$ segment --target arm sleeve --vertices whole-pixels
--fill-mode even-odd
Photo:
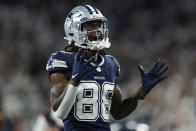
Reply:
[[[71,109],[75,101],[77,92],[77,87],[72,86],[74,85],[69,84],[67,88],[67,91],[61,103],[56,111],[53,111],[52,109],[52,111],[56,117],[62,120],[64,120],[67,116]]]

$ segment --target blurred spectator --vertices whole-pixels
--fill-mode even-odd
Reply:
[[[45,112],[47,113],[43,114],[38,115],[38,116],[33,126],[33,131],[63,131],[63,122],[59,119],[55,118],[50,112]]]
[[[5,121],[5,117],[3,113],[1,111],[0,113],[0,129],[2,129],[4,127],[5,123],[6,119]]]

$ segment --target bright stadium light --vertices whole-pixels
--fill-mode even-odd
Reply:
[[[128,121],[126,124],[126,128],[130,130],[132,130],[136,129],[138,123],[135,121]]]
[[[118,123],[114,123],[110,125],[111,131],[120,131],[120,130],[122,127],[122,125]]]
[[[149,131],[149,125],[148,125],[144,123],[141,123],[137,125],[136,130],[137,131]]]

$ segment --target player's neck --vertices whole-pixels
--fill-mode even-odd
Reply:
[[[89,50],[87,57],[87,59],[88,59],[93,56],[94,56],[94,61],[97,61],[98,59],[98,52],[97,51],[93,51]]]
[[[98,59],[98,53],[96,53],[94,57],[94,61],[97,61]]]

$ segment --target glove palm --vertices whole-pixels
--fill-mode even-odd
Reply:
[[[158,60],[155,64],[153,68],[148,72],[145,73],[143,68],[142,65],[138,65],[138,69],[139,69],[141,73],[142,89],[143,89],[148,92],[149,91],[157,84],[161,81],[167,78],[168,77],[167,75],[163,75],[163,74],[168,68],[166,65],[165,67],[166,63],[167,62],[162,62],[160,65],[160,60]]]

